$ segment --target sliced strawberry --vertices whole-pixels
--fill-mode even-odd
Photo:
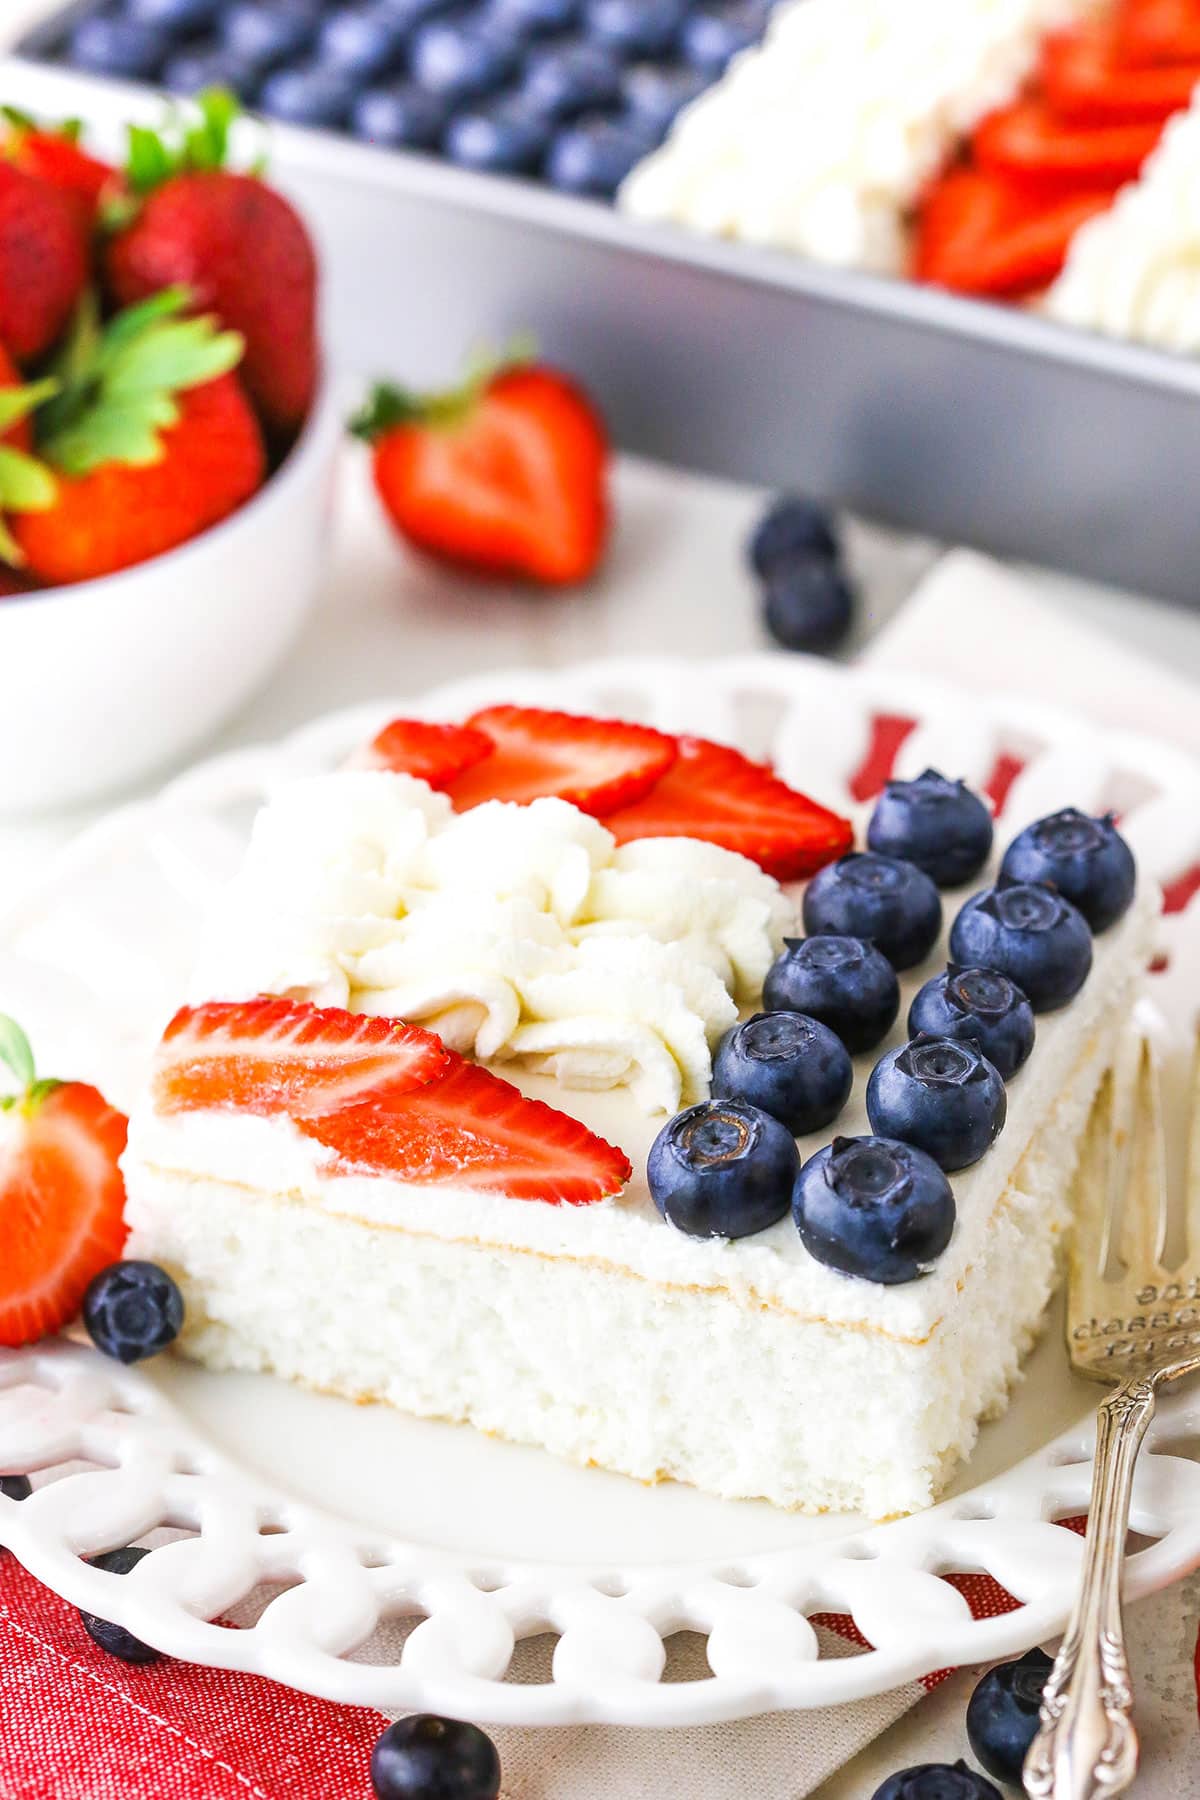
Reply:
[[[678,759],[645,799],[604,816],[603,823],[622,843],[642,838],[685,836],[710,842],[748,857],[780,880],[799,879],[845,853],[852,846],[853,832],[849,822],[785,785],[767,767],[754,763],[732,748],[697,738],[678,739]]]
[[[349,1170],[365,1170],[432,1187],[450,1187],[556,1204],[586,1205],[618,1193],[633,1172],[626,1156],[575,1119],[543,1103],[526,1098],[515,1087],[486,1070],[453,1055],[448,1073],[422,1087],[390,1099],[385,1106],[352,1106],[320,1119],[300,1121],[302,1131],[338,1154]]]
[[[943,177],[927,191],[918,216],[913,271],[917,279],[968,293],[1020,297],[1047,285],[1060,271],[1075,232],[1090,218],[1110,207],[1110,193],[1094,189],[1037,199],[994,173],[959,167]]]
[[[1200,0],[1125,0],[1117,6],[1114,18],[1114,36],[1117,53],[1122,65],[1133,66],[1151,64],[1190,63],[1200,66]]]
[[[491,739],[482,732],[469,727],[401,719],[392,720],[373,740],[358,760],[360,766],[376,767],[409,774],[425,781],[435,788],[442,788],[454,777],[491,755],[494,747]]]
[[[60,1329],[78,1313],[87,1284],[99,1270],[120,1257],[125,1241],[124,1186],[117,1161],[125,1149],[127,1120],[88,1084],[37,1081],[27,1042],[13,1022],[0,1017],[0,1056],[18,1076],[22,1091],[0,1103],[0,1345],[13,1346],[34,1342]]]
[[[213,1002],[181,1009],[167,1028],[156,1058],[153,1080],[155,1105],[164,1113],[219,1108],[313,1119],[353,1106],[367,1113],[436,1078],[447,1069],[450,1055],[436,1035],[407,1024],[263,996],[248,1002]]]
[[[1077,191],[1095,186],[1110,193],[1116,186],[1135,177],[1161,137],[1162,125],[1156,122],[1111,125],[1088,128],[1064,125],[1044,101],[1033,97],[992,113],[976,130],[972,146],[977,165],[1042,191]]]
[[[1123,60],[1116,27],[1111,21],[1104,20],[1050,37],[1043,48],[1040,82],[1047,102],[1063,121],[1100,126],[1142,122],[1165,122],[1172,114],[1188,106],[1200,76],[1200,58],[1176,64],[1144,67],[1131,66]]]
[[[468,728],[485,734],[495,746],[493,754],[451,782],[447,789],[460,812],[490,799],[524,803],[547,795],[561,798],[592,814],[603,814],[641,799],[670,767],[677,753],[674,739],[648,727],[618,721],[600,720],[548,710],[502,705],[479,711],[467,721]]]

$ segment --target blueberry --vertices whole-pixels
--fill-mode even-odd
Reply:
[[[692,13],[685,23],[681,38],[683,52],[688,61],[714,78],[721,74],[735,55],[758,42],[766,28],[771,7],[762,0],[735,0],[731,3]]]
[[[162,1653],[147,1645],[124,1628],[80,1609],[79,1615],[88,1634],[101,1649],[127,1663],[139,1665],[151,1664],[161,1659]],[[143,1548],[125,1547],[90,1559],[94,1566],[117,1575],[126,1575],[149,1553]]]
[[[493,1741],[475,1725],[425,1714],[398,1720],[383,1732],[372,1751],[369,1776],[377,1800],[497,1800],[502,1767]]]
[[[376,0],[377,9],[390,17],[405,31],[413,30],[417,26],[452,10],[458,0]]]
[[[972,1752],[990,1775],[1019,1789],[1024,1761],[1038,1728],[1042,1693],[1053,1666],[1052,1659],[1036,1647],[1018,1660],[999,1665],[983,1676],[973,1691],[966,1713],[966,1729]]]
[[[498,89],[512,73],[518,54],[510,35],[492,25],[469,18],[438,20],[423,26],[413,41],[411,60],[412,76],[426,88],[453,101],[472,99]]]
[[[864,938],[831,934],[800,939],[785,939],[785,947],[768,973],[764,985],[764,1004],[771,1010],[793,1010],[821,1022],[835,1032],[852,1055],[873,1049],[890,1030],[899,1012],[900,996],[896,972],[883,954]]]
[[[526,64],[521,91],[531,104],[548,117],[564,119],[591,109],[615,104],[620,95],[621,66],[611,53],[594,44],[575,43],[545,47],[531,53]]]
[[[103,1353],[128,1365],[160,1352],[176,1339],[183,1324],[184,1306],[180,1290],[170,1275],[152,1262],[132,1259],[111,1264],[94,1276],[86,1290],[83,1303],[83,1322],[93,1342]]]
[[[1003,880],[967,900],[954,922],[949,939],[950,957],[960,965],[993,968],[1007,975],[1023,991],[1035,1013],[1056,1009],[1071,1000],[1087,979],[1092,963],[1092,939],[1086,920],[1067,899],[1045,886],[1020,883],[1006,884]]]
[[[1011,843],[1002,862],[1001,875],[1018,881],[1050,883],[1081,912],[1094,933],[1103,932],[1125,913],[1134,898],[1137,866],[1127,843],[1114,826],[1114,814],[1093,818],[1071,807],[1027,826]]]
[[[18,1502],[27,1499],[32,1492],[32,1487],[27,1475],[19,1475],[0,1476],[0,1493],[9,1500]]]
[[[707,83],[699,72],[682,66],[653,63],[637,63],[627,70],[622,81],[622,93],[625,106],[631,116],[644,120],[659,138],[665,134],[681,110],[705,90]]]
[[[748,558],[759,577],[766,581],[779,568],[795,558],[815,554],[835,561],[841,553],[835,524],[827,509],[815,500],[798,494],[784,494],[774,501],[755,529],[748,546]]]
[[[303,66],[278,70],[266,79],[258,99],[259,110],[286,123],[321,128],[338,127],[346,121],[354,99],[355,89],[353,79],[346,71],[326,66]]]
[[[867,835],[868,849],[886,855],[905,858],[924,870],[939,887],[955,887],[975,878],[988,858],[994,837],[990,809],[961,781],[950,780],[930,768],[913,781],[888,780],[871,816]]]
[[[935,1161],[914,1145],[866,1135],[858,1138],[837,1138],[805,1163],[794,1185],[793,1215],[801,1240],[813,1258],[844,1273],[890,1286],[917,1279],[949,1244],[957,1213],[950,1183]]]
[[[220,11],[220,0],[125,0],[125,16],[140,24],[176,33],[200,32],[213,23]]]
[[[786,1214],[800,1160],[792,1134],[762,1109],[742,1102],[713,1099],[678,1114],[660,1131],[649,1153],[647,1173],[651,1194],[661,1214],[678,1229],[694,1237],[740,1238],[764,1230]]]
[[[1034,1046],[1035,1028],[1033,1012],[1023,991],[998,970],[953,965],[924,984],[911,1003],[907,1023],[910,1036],[925,1035],[974,1042],[1007,1082],[1026,1061]]]
[[[69,59],[73,65],[94,73],[139,79],[153,76],[161,68],[169,49],[169,36],[159,28],[137,22],[128,18],[96,16],[83,20],[72,33],[69,48]]]
[[[924,960],[936,942],[941,926],[941,901],[931,879],[911,863],[870,853],[852,852],[817,873],[804,893],[803,908],[804,927],[810,936],[826,933],[869,938],[898,971]]]
[[[952,1765],[942,1763],[913,1766],[890,1777],[876,1791],[871,1800],[1002,1800],[993,1784],[972,1771],[961,1760]]]
[[[498,172],[527,173],[539,166],[549,140],[550,126],[541,115],[533,111],[516,96],[458,114],[449,126],[444,145],[447,156],[461,166]]]
[[[303,53],[311,41],[316,27],[316,14],[311,6],[303,4],[287,4],[282,0],[240,0],[228,8],[221,19],[220,33],[223,44],[248,64],[262,70]]]
[[[404,28],[387,14],[374,7],[346,7],[332,13],[322,27],[317,41],[316,55],[319,60],[357,77],[370,78],[383,72],[400,57],[404,46]]]
[[[614,120],[598,116],[581,119],[564,127],[553,139],[546,161],[546,177],[553,186],[567,192],[611,198],[631,170],[655,145],[654,134],[641,122],[634,120]]]
[[[381,145],[428,149],[440,143],[449,117],[449,107],[446,101],[411,83],[397,83],[364,91],[355,104],[352,123],[355,133],[362,138]]]
[[[762,1012],[731,1028],[720,1041],[713,1063],[712,1092],[714,1098],[742,1100],[772,1115],[797,1137],[825,1128],[839,1115],[850,1093],[853,1075],[850,1057],[840,1038],[824,1024],[794,1011]]]
[[[924,1152],[949,1173],[977,1162],[999,1135],[1006,1119],[1007,1097],[1002,1077],[975,1044],[948,1039],[919,1037],[885,1055],[874,1067],[867,1086],[866,1103],[871,1127],[878,1135],[903,1140]]]
[[[163,73],[163,84],[170,92],[192,96],[214,86],[232,90],[244,101],[252,97],[257,85],[259,72],[256,67],[227,48],[219,46],[211,49],[181,49],[169,60]]]
[[[489,16],[510,30],[520,34],[537,35],[567,31],[577,24],[582,8],[582,0],[491,0]]]
[[[658,56],[666,54],[676,42],[687,12],[687,0],[587,0],[584,22],[587,34],[598,42],[609,46],[622,55]]]
[[[763,617],[769,633],[784,649],[820,653],[834,649],[846,638],[853,621],[855,598],[852,586],[838,568],[823,555],[808,553],[777,566],[767,580],[763,598]]]

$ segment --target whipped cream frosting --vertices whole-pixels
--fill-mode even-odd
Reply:
[[[905,217],[924,184],[985,113],[1013,98],[1031,71],[1044,33],[1096,9],[1094,0],[924,0],[915,8],[887,0],[795,0],[776,11],[762,45],[737,57],[721,80],[681,113],[665,144],[635,167],[620,191],[619,204],[634,215],[801,253],[830,264],[899,273],[905,264]]]
[[[714,1043],[744,1008],[754,1004],[794,912],[781,887],[747,858],[683,837],[617,844],[602,824],[560,799],[540,799],[527,806],[491,801],[460,815],[424,782],[393,772],[356,770],[298,780],[279,789],[257,817],[245,862],[219,908],[190,988],[193,999],[241,999],[263,992],[427,1024],[453,1048],[491,1064],[511,1063],[575,1089],[627,1088],[646,1113],[672,1112],[708,1096]]]
[[[1045,296],[1045,311],[1059,321],[1183,353],[1200,354],[1200,89],[1189,110],[1173,120],[1136,181],[1123,189],[1110,210],[1090,221],[1075,234],[1063,271]]]

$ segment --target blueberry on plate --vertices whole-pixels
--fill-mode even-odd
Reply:
[[[224,11],[220,24],[221,40],[232,52],[261,71],[303,53],[313,38],[318,15],[312,5],[299,0],[287,5],[286,0],[238,0]]]
[[[912,1001],[907,1022],[910,1037],[923,1035],[975,1042],[1006,1082],[1011,1078],[1030,1056],[1035,1040],[1034,1014],[1024,993],[1000,970],[954,965],[924,984]]]
[[[759,577],[766,581],[780,567],[796,558],[813,554],[835,561],[841,553],[836,527],[828,509],[812,498],[797,494],[783,494],[774,501],[755,529],[748,546],[748,558]]]
[[[853,587],[833,562],[819,552],[795,557],[776,568],[766,581],[763,598],[763,619],[772,637],[785,649],[821,654],[837,647],[846,637],[854,620],[855,598]]]
[[[626,110],[632,116],[642,120],[659,138],[665,134],[681,110],[699,95],[708,84],[699,72],[681,65],[665,65],[654,62],[641,62],[628,68],[622,80],[622,96]]]
[[[1008,883],[1003,880],[975,895],[964,904],[952,926],[949,943],[951,959],[960,965],[993,968],[1007,975],[1023,991],[1035,1013],[1053,1010],[1069,1002],[1085,983],[1092,964],[1092,938],[1086,921],[1069,900],[1045,885]]]
[[[687,0],[587,0],[584,17],[585,31],[595,41],[610,46],[623,56],[661,56],[670,51],[677,39],[687,13]]]
[[[966,1730],[971,1750],[986,1771],[998,1780],[1020,1788],[1024,1761],[1038,1728],[1042,1693],[1052,1668],[1052,1658],[1036,1647],[1019,1659],[999,1665],[984,1675],[976,1686],[967,1707]]]
[[[184,1304],[178,1285],[166,1271],[150,1261],[130,1259],[109,1265],[92,1278],[85,1292],[82,1311],[84,1324],[97,1349],[127,1365],[158,1353],[175,1340],[183,1324]]]
[[[517,34],[538,35],[568,31],[578,23],[584,0],[490,0],[489,16]]]
[[[1122,916],[1133,900],[1136,883],[1136,864],[1129,846],[1116,828],[1112,814],[1094,818],[1071,807],[1027,826],[1011,843],[1001,864],[1001,875],[1016,881],[1051,884],[1080,911],[1094,933],[1103,932]]]
[[[785,938],[785,947],[769,971],[764,984],[764,1003],[773,1011],[788,1010],[807,1015],[834,1030],[852,1056],[873,1049],[890,1030],[899,1012],[900,994],[896,973],[888,959],[865,938],[831,934],[799,939]]]
[[[162,76],[163,85],[169,92],[192,96],[212,87],[231,89],[244,101],[252,98],[260,76],[257,67],[227,48],[219,45],[213,48],[195,49],[180,49],[167,63]]]
[[[144,1643],[123,1627],[80,1609],[79,1615],[88,1634],[101,1649],[129,1664],[145,1665],[160,1661],[162,1653]],[[145,1548],[127,1547],[90,1558],[92,1565],[113,1574],[124,1575],[130,1572],[148,1552]]]
[[[405,39],[404,27],[391,16],[377,7],[345,7],[331,14],[322,26],[318,37],[315,55],[318,60],[360,78],[370,78],[382,73],[402,55]]]
[[[993,842],[993,822],[988,806],[961,781],[950,780],[931,768],[912,781],[888,780],[871,816],[867,836],[869,850],[906,859],[916,864],[940,887],[954,887],[974,878],[987,860]]]
[[[694,1237],[738,1238],[763,1231],[787,1213],[800,1160],[792,1135],[780,1122],[758,1107],[739,1101],[714,1099],[691,1107],[670,1120],[653,1142],[646,1165],[650,1192],[661,1214],[678,1229]]]
[[[388,1727],[376,1742],[370,1760],[370,1779],[377,1800],[496,1800],[500,1788],[501,1764],[494,1743],[478,1726],[426,1714],[400,1719]]]
[[[444,99],[432,94],[410,82],[398,82],[391,85],[370,88],[361,94],[354,106],[352,124],[357,137],[385,146],[430,149],[441,142],[449,116],[449,105]]]
[[[853,1074],[850,1056],[840,1038],[824,1024],[794,1011],[761,1012],[731,1028],[719,1043],[713,1062],[712,1097],[741,1100],[758,1107],[780,1121],[796,1137],[825,1128],[841,1113],[851,1090]]]
[[[566,125],[554,137],[547,156],[545,170],[547,181],[564,192],[607,198],[613,195],[635,165],[655,147],[655,136],[645,124],[635,119],[622,120],[597,116],[582,118]]]
[[[27,1476],[19,1474],[17,1475],[0,1476],[0,1492],[5,1498],[17,1502],[27,1499],[32,1492],[32,1486]]]
[[[125,0],[124,16],[138,23],[176,33],[201,32],[213,22],[219,14],[221,0]]]
[[[692,12],[685,22],[681,36],[681,46],[686,59],[714,79],[722,73],[735,55],[757,43],[765,30],[771,9],[766,0],[731,0],[731,3]]]
[[[972,1771],[960,1760],[952,1765],[943,1763],[918,1765],[902,1771],[888,1778],[875,1792],[870,1800],[1001,1800],[1000,1794],[990,1781]]]
[[[548,45],[530,53],[525,69],[520,93],[549,118],[565,119],[590,110],[615,104],[620,96],[621,66],[611,52],[595,44],[579,42],[562,45]]]
[[[462,19],[452,17],[423,25],[412,42],[411,71],[415,81],[454,102],[476,98],[499,89],[513,72],[519,54],[510,34],[492,24],[469,17]]]
[[[551,127],[542,115],[514,96],[483,107],[460,113],[453,119],[445,135],[444,148],[448,158],[462,166],[495,172],[526,173],[537,167],[546,151]]]
[[[803,898],[803,921],[808,935],[830,934],[869,938],[898,971],[921,962],[930,953],[941,929],[942,908],[938,892],[930,878],[910,862],[869,853],[852,852],[822,869],[809,883]]]
[[[71,65],[95,73],[136,79],[153,76],[161,67],[170,48],[170,37],[163,29],[126,18],[97,15],[83,20],[71,35],[68,54]]]
[[[887,1285],[906,1283],[920,1277],[951,1241],[956,1215],[953,1193],[945,1175],[934,1160],[913,1145],[876,1136],[836,1139],[805,1162],[794,1185],[793,1217],[802,1242],[813,1258],[843,1273]]]
[[[258,99],[258,110],[283,122],[318,128],[334,128],[347,121],[355,95],[355,82],[349,72],[326,65],[312,65],[276,70],[264,83]]]
[[[871,1072],[865,1100],[872,1129],[879,1135],[899,1139],[923,1151],[948,1173],[977,1162],[998,1136],[1006,1119],[1007,1097],[1003,1079],[976,1045],[947,1038],[917,1038],[885,1055]]]

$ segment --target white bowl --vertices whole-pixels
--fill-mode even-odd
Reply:
[[[325,381],[301,437],[286,460],[255,497],[227,520],[179,548],[114,576],[0,601],[0,811],[20,812],[75,803],[128,784],[203,741],[261,685],[287,651],[318,592],[327,544],[332,478],[343,425],[331,383]]]

